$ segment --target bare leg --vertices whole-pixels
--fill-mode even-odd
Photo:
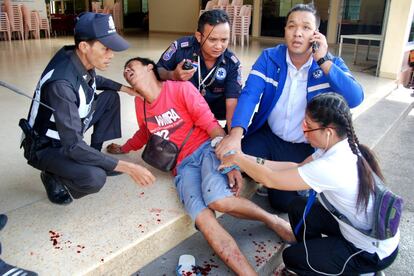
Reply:
[[[226,197],[228,198],[221,199],[214,202],[209,205],[211,209],[234,216],[240,218],[260,221],[266,224],[270,228],[274,231],[284,240],[288,242],[295,242],[296,240],[289,222],[288,222],[274,214],[269,213],[251,201],[247,199],[239,197]]]
[[[235,241],[231,236],[218,222],[213,212],[209,209],[204,209],[197,217],[195,221],[198,228],[203,234],[205,238],[209,244],[215,252],[229,268],[230,268],[238,275],[257,275],[245,257],[240,250]]]

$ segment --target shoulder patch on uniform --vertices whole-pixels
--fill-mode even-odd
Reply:
[[[237,81],[240,86],[242,86],[242,67],[241,64],[238,68],[237,73]]]
[[[232,54],[231,59],[234,63],[238,63],[239,62],[238,58],[234,55],[233,56]]]
[[[317,79],[322,77],[323,75],[323,71],[320,69],[315,70],[312,74],[313,76],[313,78]]]
[[[176,41],[172,43],[169,48],[165,51],[163,55],[163,59],[166,61],[170,60],[173,54],[176,52],[177,48],[177,41]]]
[[[181,42],[180,47],[183,48],[184,48],[189,46],[189,42],[187,41],[183,42]]]
[[[225,68],[221,67],[219,67],[216,73],[216,79],[219,80],[224,80],[226,78],[227,72]]]

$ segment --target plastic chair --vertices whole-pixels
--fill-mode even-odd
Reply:
[[[14,32],[18,32],[18,33],[23,40],[24,38],[23,24],[20,26],[22,27],[20,31],[19,25],[16,30],[16,25],[14,22],[14,16],[13,5],[12,5],[10,0],[4,0],[4,10],[6,13],[7,14],[10,25],[10,29],[12,37]]]
[[[244,5],[240,8],[240,12],[235,16],[233,25],[232,38],[233,44],[234,46],[237,42],[237,37],[239,36],[240,38],[241,46],[244,47],[244,40],[246,37],[248,47],[249,45],[249,35],[251,19],[251,5]]]
[[[108,6],[104,6],[104,8],[102,12],[102,13],[107,14],[112,14],[112,7]]]
[[[233,39],[232,37],[233,35],[233,28],[235,17],[240,12],[241,6],[229,5],[227,5],[225,10],[228,15],[229,19],[230,31],[230,38]]]
[[[218,0],[218,3],[216,5],[215,4],[213,8],[216,9],[221,9],[225,10],[226,8],[229,4],[229,0]]]
[[[44,31],[45,37],[50,38],[50,23],[48,19],[49,18],[43,18],[39,17],[40,21],[40,31]]]
[[[31,13],[34,13],[36,18],[39,25],[39,30],[42,31],[44,31],[45,37],[46,38],[50,38],[50,24],[48,18],[42,18],[39,13],[38,11],[34,11]],[[40,36],[40,32],[39,33],[39,38]]]
[[[242,6],[243,4],[243,0],[232,0],[231,4],[229,5],[234,6]]]
[[[113,9],[112,13],[115,26],[116,30],[121,33],[123,32],[122,15],[121,7],[121,3],[120,2],[116,2],[113,7]]]
[[[8,18],[8,16],[6,12],[0,12],[0,33],[4,33],[5,39],[11,41],[11,37],[10,22]]]
[[[23,41],[24,39],[24,35],[23,18],[21,10],[21,4],[17,5],[12,5],[12,8],[13,20],[9,20],[11,21],[11,29],[12,33],[16,31],[18,35],[18,39],[20,37]]]
[[[91,2],[92,13],[93,12],[98,13],[102,11],[103,9],[101,7],[101,2]]]
[[[22,4],[21,6],[21,10],[23,15],[24,31],[25,35],[25,39],[31,38],[30,37],[31,34],[35,39],[39,39],[40,37],[39,23],[35,14],[29,11],[28,7],[26,5]]]
[[[208,1],[206,4],[206,5],[205,9],[201,10],[200,11],[199,15],[200,15],[206,11],[211,10],[213,9],[215,5],[217,5],[218,2],[216,1]]]

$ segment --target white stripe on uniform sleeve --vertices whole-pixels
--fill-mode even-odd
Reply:
[[[3,276],[8,276],[13,274],[11,273],[14,273],[20,269],[16,267],[15,267],[11,269],[7,272],[2,275]]]
[[[308,93],[318,90],[328,88],[330,87],[330,84],[328,83],[323,83],[321,84],[316,85],[312,86],[311,86],[307,88],[308,92]]]
[[[60,137],[57,131],[49,129],[48,129],[45,135],[48,137],[58,140],[60,140]]]
[[[267,77],[262,73],[256,70],[253,70],[249,73],[255,75],[261,78],[266,82],[272,84],[276,89],[278,85],[278,82],[268,77]]]

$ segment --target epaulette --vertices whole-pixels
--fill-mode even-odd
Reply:
[[[225,51],[225,56],[232,60],[235,64],[236,64],[240,63],[239,59],[235,56],[235,54],[228,50]]]
[[[177,39],[177,43],[179,47],[180,48],[187,48],[192,46],[193,42],[191,38],[192,37],[184,37],[182,38],[178,40]]]

